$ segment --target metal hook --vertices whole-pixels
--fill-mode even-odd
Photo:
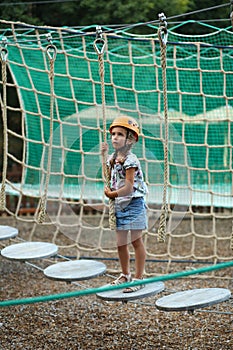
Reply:
[[[100,26],[97,26],[96,29],[96,38],[93,45],[95,50],[98,55],[102,55],[104,53],[105,47],[105,42],[103,38],[102,37],[102,30]]]
[[[166,19],[166,17],[164,13],[161,13],[157,16],[159,16],[160,24],[161,26],[161,24],[165,24],[166,29],[167,27],[167,22],[165,21]]]
[[[6,62],[8,54],[8,51],[6,47],[7,45],[7,39],[6,37],[2,37],[1,43],[2,45],[2,47],[0,51],[1,60],[4,62]]]
[[[164,13],[161,13],[157,16],[159,16],[160,24],[160,28],[159,33],[160,39],[165,46],[167,43],[168,34],[167,29],[167,24],[166,17]]]
[[[46,34],[47,41],[51,44],[52,44],[52,38],[51,33],[47,33],[49,34]]]
[[[51,60],[55,60],[56,58],[57,51],[56,46],[52,44],[52,37],[50,33],[46,34],[47,40],[50,44],[46,47],[46,52],[48,56],[49,59]]]
[[[102,30],[101,26],[97,26],[96,29],[96,38],[102,38]]]

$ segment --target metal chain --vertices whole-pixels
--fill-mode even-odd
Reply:
[[[6,38],[2,38],[2,47],[0,51],[0,55],[2,67],[2,75],[3,97],[3,107],[2,111],[3,125],[3,163],[2,178],[2,182],[0,194],[0,210],[5,210],[6,202],[6,185],[7,167],[7,163],[8,143],[7,122],[7,93],[6,89],[7,81],[7,60],[8,52],[6,48]]]
[[[167,34],[167,24],[165,20],[166,19],[165,15],[162,13],[159,15],[161,24],[158,30],[158,35],[160,43],[161,55],[161,64],[162,70],[163,88],[164,110],[164,124],[165,128],[164,147],[164,177],[163,198],[158,233],[158,242],[165,242],[166,236],[166,231],[167,209],[167,197],[168,175],[168,114],[167,91],[166,67],[166,56]]]
[[[105,99],[104,73],[104,65],[103,56],[105,48],[105,42],[103,38],[102,37],[102,32],[101,27],[97,26],[96,31],[96,38],[94,42],[94,48],[98,56],[99,69],[99,73],[101,82],[101,90],[102,104],[103,126],[103,137],[105,144],[107,141],[106,118]],[[109,226],[111,230],[115,230],[116,226],[115,207],[115,200],[113,199],[109,199]],[[107,186],[110,187],[110,177],[109,170],[106,163],[107,159],[107,155],[105,151],[105,153],[103,156],[103,165],[104,169],[103,169],[105,181]]]

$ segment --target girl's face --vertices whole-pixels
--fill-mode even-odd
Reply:
[[[125,146],[126,142],[127,132],[127,130],[122,127],[115,127],[112,129],[111,138],[112,144],[114,149],[117,150],[118,150]]]

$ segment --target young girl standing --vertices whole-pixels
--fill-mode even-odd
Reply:
[[[133,118],[126,116],[122,116],[115,119],[112,123],[109,130],[111,134],[112,145],[114,149],[114,153],[110,155],[107,161],[107,165],[110,177],[110,187],[105,187],[104,193],[108,198],[115,199],[116,230],[118,254],[122,272],[120,276],[111,284],[116,285],[136,280],[142,279],[144,273],[146,253],[142,237],[142,231],[147,228],[147,220],[146,207],[144,197],[147,192],[147,187],[144,181],[140,163],[136,155],[130,151],[132,147],[138,140],[139,128],[137,123]],[[132,243],[135,253],[135,274],[133,279],[131,278],[130,267],[130,255],[128,247],[129,242]],[[123,291],[125,293],[134,292],[143,287],[142,285],[125,288]],[[102,156],[108,151],[108,144],[102,143]],[[130,231],[130,240],[128,240],[128,235]]]

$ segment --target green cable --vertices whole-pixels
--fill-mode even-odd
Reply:
[[[110,291],[112,290],[121,289],[129,286],[135,286],[143,284],[147,284],[155,282],[170,280],[185,277],[196,274],[199,274],[212,271],[226,268],[233,267],[233,259],[232,261],[221,263],[207,267],[205,267],[198,269],[184,271],[165,275],[157,277],[149,278],[141,280],[114,286],[108,285],[102,287],[86,289],[85,290],[69,292],[65,293],[48,295],[41,296],[21,299],[16,299],[1,301],[0,303],[0,307],[12,306],[26,304],[31,304],[39,302],[46,302],[50,301],[76,297]]]

